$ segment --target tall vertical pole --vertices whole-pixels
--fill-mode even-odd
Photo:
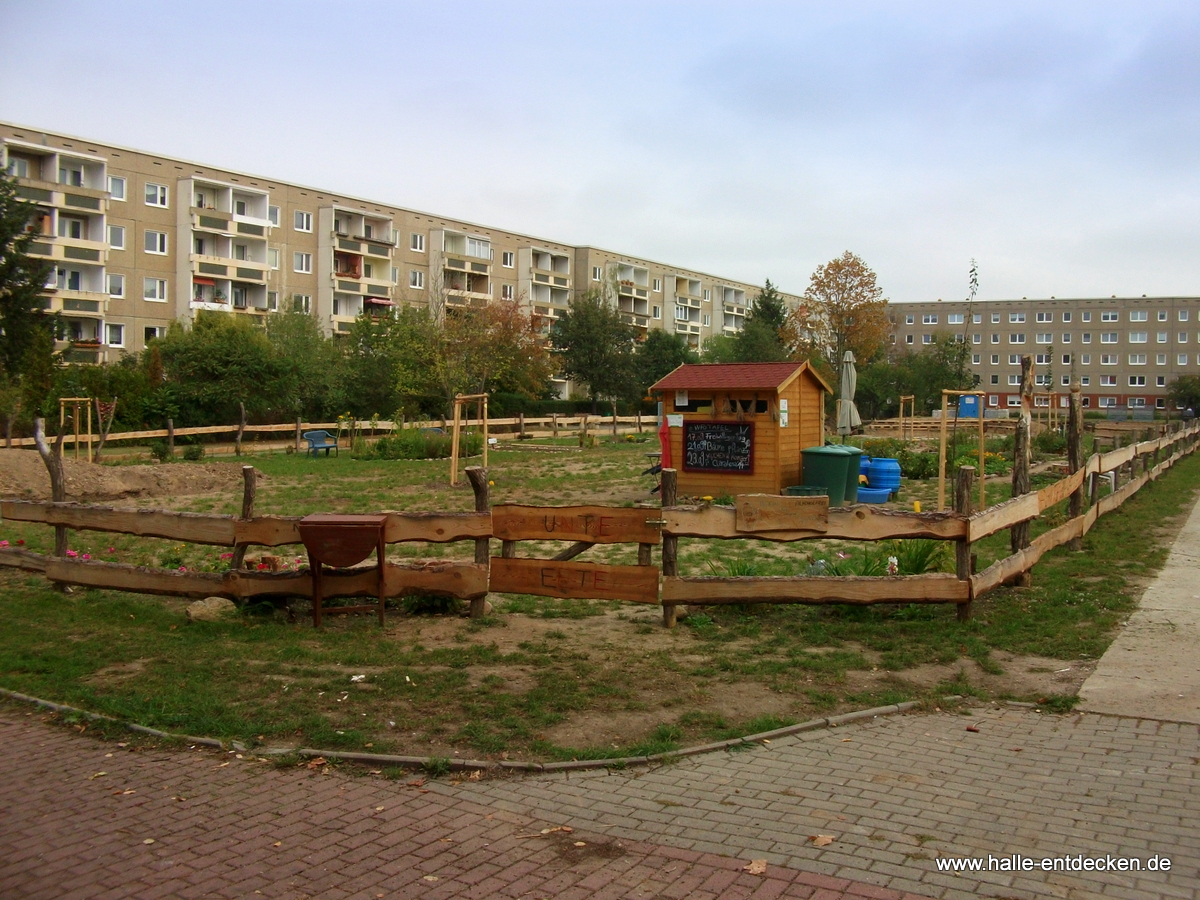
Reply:
[[[1081,385],[1076,378],[1071,382],[1067,428],[1067,441],[1068,467],[1070,474],[1074,475],[1083,465]],[[1082,482],[1070,496],[1069,505],[1069,518],[1074,519],[1082,514],[1084,503],[1084,487]],[[1082,549],[1081,538],[1075,537],[1068,542],[1068,549],[1078,551]]]
[[[947,392],[943,389],[942,396],[940,431],[938,499],[937,506],[938,511],[945,510],[946,447],[947,437],[948,397]]]
[[[1017,497],[1029,492],[1031,487],[1030,476],[1031,450],[1031,427],[1033,392],[1033,356],[1025,355],[1021,358],[1022,368],[1021,409],[1015,433],[1012,479],[1012,496]],[[1010,530],[1010,546],[1013,554],[1030,546],[1030,521],[1024,521],[1012,526]],[[1015,583],[1027,587],[1032,579],[1026,571],[1015,579]]]
[[[451,459],[450,484],[455,485],[459,482],[457,477],[460,433],[460,421],[461,395],[457,395],[453,401],[452,451]]]
[[[971,513],[972,491],[972,482],[975,472],[974,467],[964,466],[957,469],[955,491],[955,513],[969,517]],[[956,563],[956,577],[969,585],[972,572],[971,559],[971,543],[964,537],[955,541]],[[962,622],[969,620],[971,613],[971,600],[956,605],[957,619]]]
[[[664,531],[662,535],[662,572],[664,576],[678,576],[677,554],[678,538]],[[663,468],[661,474],[661,501],[663,510],[677,505],[677,470],[673,468]],[[666,628],[674,628],[677,620],[677,607],[673,604],[663,604],[663,623]]]

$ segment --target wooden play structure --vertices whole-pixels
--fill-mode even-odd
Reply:
[[[664,468],[677,467],[679,494],[694,496],[714,496],[759,493],[781,494],[786,487],[803,483],[801,450],[824,442],[824,394],[832,390],[808,363],[682,364],[649,389],[662,397],[668,435],[662,462]]]
[[[458,469],[462,420],[462,405],[473,402],[477,404],[478,417],[482,427],[482,464],[486,468],[488,460],[488,393],[467,395],[457,394],[453,401],[452,451],[451,456],[450,484],[455,485],[459,484],[458,475]]]
[[[986,507],[985,479],[985,452],[984,409],[986,393],[978,390],[964,391],[943,389],[940,425],[938,496],[937,510],[945,510],[946,455],[949,411],[949,397],[973,396],[977,398],[976,407],[977,416],[978,450],[980,507]],[[955,404],[955,420],[957,423],[959,405]]]
[[[74,439],[74,459],[79,460],[81,434],[86,441],[87,451],[86,458],[88,462],[93,462],[92,435],[92,407],[93,397],[67,397],[59,399],[60,407],[60,432],[64,430],[68,406],[73,407],[71,416]],[[86,434],[81,429],[80,414],[81,406],[86,412]]]
[[[900,438],[903,440],[913,440],[913,435],[915,416],[915,395],[901,395],[899,399],[899,408]],[[908,412],[906,418],[906,403]]]

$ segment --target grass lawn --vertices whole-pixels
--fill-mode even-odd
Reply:
[[[934,702],[948,693],[1033,700],[1064,709],[1159,565],[1200,484],[1200,460],[1192,456],[1101,521],[1084,540],[1085,553],[1052,552],[1034,569],[1032,589],[999,589],[976,603],[974,619],[960,624],[951,605],[695,607],[673,632],[662,629],[657,606],[496,595],[493,615],[474,621],[434,604],[401,603],[381,631],[370,616],[335,618],[322,632],[263,605],[221,624],[187,623],[184,600],[86,590],[60,595],[39,577],[1,571],[0,686],[158,728],[259,744],[357,749],[441,757],[484,756],[548,760],[647,753],[803,720],[817,714],[912,699]],[[267,477],[258,489],[257,512],[282,514],[472,509],[471,489],[447,485],[448,461],[364,461],[275,455],[249,458]],[[586,450],[501,449],[492,454],[493,503],[630,505],[650,499],[645,454],[654,444],[621,442]],[[682,574],[754,570],[754,574],[792,574],[859,548],[840,542],[684,541],[679,542]],[[216,571],[228,566],[221,549],[83,531],[72,535],[72,548],[101,559]],[[159,505],[200,512],[237,513],[240,495],[162,498]],[[0,537],[46,553],[52,544],[52,529],[6,522]],[[448,545],[394,545],[392,556],[471,558],[471,542]],[[904,485],[903,501],[932,509],[937,479]],[[581,560],[635,563],[637,546],[592,549]],[[1006,532],[977,544],[981,567],[1008,553]],[[1035,524],[1035,534],[1063,520],[1065,512],[1056,509]],[[543,555],[564,545],[521,544],[521,555]],[[988,483],[991,503],[1008,496],[1007,480]]]

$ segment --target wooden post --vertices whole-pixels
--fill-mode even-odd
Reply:
[[[244,483],[243,490],[243,498],[241,518],[245,520],[253,519],[256,490],[256,472],[254,466],[242,466],[242,474]],[[242,569],[248,545],[244,543],[236,543],[232,563],[233,569]]]
[[[945,500],[946,454],[948,407],[948,394],[943,389],[942,396],[940,431],[938,496],[937,509],[941,511],[946,509]]]
[[[612,436],[615,438],[618,434],[618,427],[617,404],[614,399],[611,404],[612,408]]]
[[[489,442],[488,403],[488,395],[484,394],[482,398],[482,436],[483,440],[482,447],[482,463],[485,470],[488,465]]]
[[[107,419],[104,414],[104,408],[99,398],[95,398],[96,415],[100,433],[97,444],[92,461],[99,462],[104,445],[107,439],[113,422],[115,418],[115,411],[117,406],[118,398],[114,396],[111,404],[109,405]]]
[[[172,459],[174,458],[174,426],[172,417],[167,419],[168,443],[168,457]]]
[[[512,540],[502,540],[501,557],[505,559],[511,559],[516,557],[516,541]]]
[[[242,454],[242,444],[246,423],[246,416],[244,402],[239,402],[240,418],[235,440],[235,455],[240,457]]]
[[[478,466],[468,466],[465,471],[473,489],[476,513],[488,513],[490,509],[490,495],[487,468]],[[490,554],[490,538],[475,538],[474,560],[477,565],[489,566]],[[486,614],[487,606],[487,595],[470,599],[470,618],[481,618]]]
[[[1071,382],[1067,427],[1067,449],[1069,474],[1075,474],[1083,465],[1083,424],[1080,382],[1076,379]],[[1072,520],[1082,514],[1084,503],[1084,488],[1082,484],[1070,495],[1068,517]],[[1072,538],[1067,545],[1069,550],[1078,551],[1082,549],[1081,538]]]
[[[1033,385],[1033,357],[1025,354],[1022,358],[1022,381],[1021,408],[1014,437],[1014,456],[1012,476],[1012,496],[1017,497],[1029,492],[1031,485],[1030,478],[1031,448],[1030,443]],[[1030,546],[1030,522],[1026,521],[1013,525],[1010,529],[1010,546],[1013,554]],[[1014,578],[1013,583],[1027,587],[1032,581],[1027,571]]]
[[[295,453],[299,453],[301,449],[302,419],[298,415],[295,424],[294,449]]]
[[[975,468],[970,466],[961,466],[956,473],[955,496],[955,512],[964,516],[971,516],[973,480],[975,475]],[[971,543],[964,537],[955,542],[956,576],[960,581],[969,582],[971,574]],[[964,622],[969,620],[971,613],[971,600],[956,605],[958,621]]]
[[[48,471],[51,483],[52,502],[66,502],[65,481],[61,454],[64,432],[60,427],[53,449],[48,446],[45,439],[45,419],[38,417],[34,423],[34,440],[39,453]],[[54,556],[65,557],[68,549],[68,534],[66,526],[55,525],[55,543]],[[56,586],[62,590],[66,590],[67,586],[60,583]]]
[[[558,416],[556,412],[552,413],[551,420],[553,438],[558,439]]]
[[[586,447],[588,439],[588,416],[586,413],[581,416],[580,447]]]
[[[461,393],[454,398],[453,403],[452,451],[449,483],[453,486],[458,484],[458,463],[460,436],[460,425]]]
[[[986,490],[986,439],[984,423],[984,415],[986,395],[982,392],[976,395],[978,399],[978,428],[979,450],[979,487],[980,493],[979,510],[987,509]]]
[[[662,536],[662,575],[667,576],[678,576],[677,556],[678,538],[664,532]],[[661,473],[661,501],[663,509],[675,506],[677,502],[677,470],[673,468],[664,468]],[[677,619],[677,605],[663,603],[663,623],[666,628],[675,628]]]
[[[523,411],[518,413],[519,439],[524,439],[525,433],[525,415]]]
[[[636,414],[636,429],[638,434],[643,434],[643,429],[642,416],[639,408]]]
[[[85,402],[84,405],[86,407],[87,439],[87,460],[89,463],[93,462],[92,439],[92,406],[90,402]]]

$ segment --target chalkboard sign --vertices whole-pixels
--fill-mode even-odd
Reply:
[[[734,474],[753,474],[753,423],[685,422],[683,436],[683,469],[687,471],[712,472]]]

